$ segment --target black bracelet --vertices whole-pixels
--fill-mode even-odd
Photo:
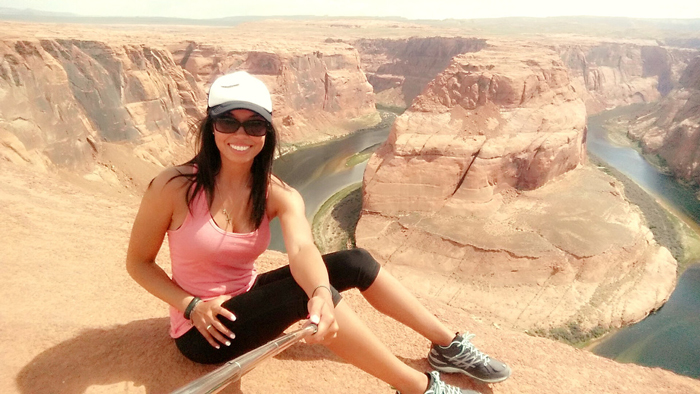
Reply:
[[[332,297],[333,295],[333,294],[331,290],[328,286],[323,285],[319,285],[313,290],[311,298],[313,298],[315,296],[315,292],[320,288],[324,288],[328,290]]]
[[[202,301],[200,298],[195,296],[190,302],[186,308],[184,312],[184,318],[188,320],[192,319],[191,318],[191,314],[194,309],[198,303]]]

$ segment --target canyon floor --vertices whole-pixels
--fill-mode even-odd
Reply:
[[[168,336],[167,307],[130,280],[123,266],[131,224],[139,203],[140,190],[101,189],[88,182],[76,184],[69,174],[52,171],[44,173],[4,162],[0,166],[0,213],[3,217],[0,244],[4,274],[0,281],[0,391],[10,394],[75,393],[167,393],[215,368],[197,365],[181,356]],[[446,376],[447,382],[488,393],[700,393],[700,381],[659,369],[618,363],[554,341],[500,328],[498,324],[483,317],[430,299],[421,300],[453,329],[477,334],[474,341],[480,348],[510,364],[514,372],[507,382],[494,385],[478,384],[463,376]],[[271,390],[278,392],[393,393],[389,386],[349,365],[322,347],[299,344],[264,363],[227,390],[232,393],[265,393]],[[403,360],[418,370],[429,370],[425,359],[430,343],[414,332],[373,310],[358,293],[350,292],[344,298],[384,342]],[[284,263],[284,255],[269,251],[259,263],[262,271]],[[164,249],[157,261],[167,269],[168,253]]]

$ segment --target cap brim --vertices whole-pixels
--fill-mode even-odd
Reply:
[[[265,118],[268,122],[272,123],[272,117],[271,113],[261,106],[249,102],[241,101],[232,101],[209,108],[209,116],[216,117],[235,109],[247,109],[256,113]]]

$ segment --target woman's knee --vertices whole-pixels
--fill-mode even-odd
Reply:
[[[375,273],[375,271],[378,271],[379,264],[374,258],[367,250],[361,248],[357,248],[346,251],[349,256],[349,261],[353,268],[359,271],[365,272],[369,274]]]
[[[324,256],[330,274],[335,287],[342,291],[343,290],[352,287],[356,287],[360,290],[363,291],[370,287],[376,278],[380,269],[380,265],[372,256],[369,252],[364,249],[358,248],[337,252]]]

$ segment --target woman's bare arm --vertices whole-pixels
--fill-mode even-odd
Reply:
[[[296,190],[277,181],[272,181],[269,203],[271,214],[279,218],[288,255],[291,272],[295,280],[310,298],[308,306],[311,321],[318,323],[319,328],[317,333],[307,342],[318,342],[327,341],[334,338],[338,329],[333,312],[334,308],[327,270],[318,249],[314,243],[309,223],[305,216],[305,209],[302,197]]]
[[[142,199],[141,204],[133,225],[127,254],[126,265],[127,270],[133,279],[148,291],[180,311],[184,311],[193,296],[188,294],[173,282],[170,278],[155,262],[156,257],[162,245],[166,233],[171,223],[175,206],[175,198],[184,198],[184,179],[180,178],[169,180],[179,173],[173,168],[164,171],[155,178],[149,186]]]
[[[126,261],[127,270],[133,279],[149,292],[183,313],[194,297],[175,284],[164,270],[155,263],[156,256],[162,245],[166,233],[171,224],[174,212],[185,209],[185,193],[189,184],[184,177],[172,178],[180,173],[177,169],[173,168],[165,171],[156,177],[146,191],[143,198],[133,226]],[[192,322],[212,346],[219,348],[219,343],[229,344],[228,338],[233,338],[234,334],[218,320],[217,315],[222,315],[231,320],[235,320],[235,315],[220,305],[230,297],[223,296],[197,304],[191,315]]]

